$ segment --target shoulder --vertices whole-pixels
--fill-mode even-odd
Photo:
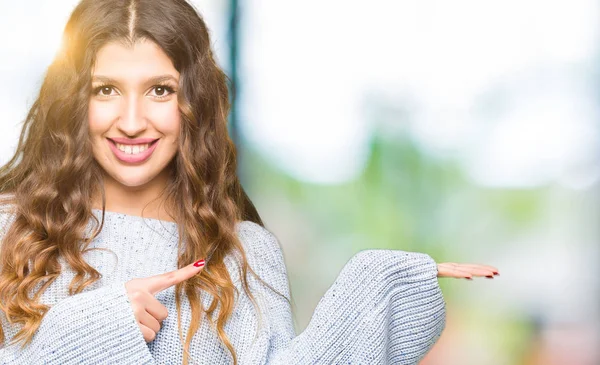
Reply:
[[[264,227],[251,221],[242,221],[237,223],[236,227],[236,231],[245,248],[252,250],[262,250],[276,247],[280,248],[278,241],[274,234]]]
[[[0,194],[0,237],[4,231],[8,228],[9,223],[11,223],[15,217],[16,213],[15,207],[12,203],[12,196],[4,194]]]
[[[274,234],[264,227],[256,223],[249,221],[242,221],[237,223],[236,227],[236,231],[246,254],[250,264],[267,265],[273,267],[284,267],[284,261],[283,252],[279,242]]]
[[[8,202],[10,198],[6,195],[0,195],[0,247],[2,244],[2,242],[5,235],[14,221],[16,216],[15,206]]]

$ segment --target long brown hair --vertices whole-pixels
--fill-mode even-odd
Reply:
[[[216,64],[211,48],[207,27],[198,12],[184,0],[83,0],[74,10],[65,28],[62,47],[47,71],[38,96],[25,119],[15,154],[0,170],[0,192],[5,198],[2,204],[13,207],[14,221],[0,245],[0,308],[11,322],[23,324],[23,328],[14,336],[14,340],[29,344],[49,307],[38,302],[39,295],[62,273],[58,258],[63,257],[76,274],[69,287],[69,295],[76,294],[100,279],[100,273],[83,260],[82,253],[102,229],[104,218],[99,223],[92,212],[92,198],[100,192],[104,208],[105,198],[102,181],[102,169],[93,158],[87,120],[87,110],[91,86],[91,73],[98,50],[108,42],[118,41],[130,46],[142,39],[153,41],[168,55],[181,76],[178,97],[181,120],[179,151],[171,163],[171,180],[165,191],[169,210],[179,224],[179,248],[186,242],[177,261],[180,268],[202,257],[210,256],[209,269],[175,287],[177,311],[180,312],[182,290],[188,296],[193,317],[185,341],[183,363],[187,365],[191,340],[198,329],[203,311],[215,327],[220,339],[230,351],[236,364],[237,356],[223,328],[233,311],[235,287],[224,263],[225,256],[233,251],[241,253],[241,274],[244,290],[257,308],[256,302],[250,292],[246,276],[250,268],[235,229],[237,221],[248,220],[263,225],[258,213],[241,186],[237,175],[236,148],[228,134],[227,119],[230,108],[226,75]],[[207,310],[201,307],[198,289],[205,290],[214,297]],[[96,230],[92,237],[83,237],[90,218],[95,220]],[[39,286],[39,292],[31,299],[28,293]],[[0,325],[0,342],[4,343],[5,337]]]

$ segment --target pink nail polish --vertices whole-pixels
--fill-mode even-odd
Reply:
[[[205,261],[206,260],[202,259],[198,261],[193,264],[196,267],[201,267],[205,265]]]

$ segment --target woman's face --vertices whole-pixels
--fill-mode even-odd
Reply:
[[[179,83],[179,75],[169,58],[158,45],[151,41],[144,40],[136,43],[133,48],[128,48],[117,42],[108,43],[99,50],[92,74],[92,92],[89,102],[88,117],[94,157],[104,170],[106,183],[116,184],[121,187],[138,188],[149,187],[155,184],[164,184],[168,175],[167,166],[177,153],[180,127],[180,118],[176,94]]]

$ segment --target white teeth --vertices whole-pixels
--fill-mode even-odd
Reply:
[[[118,149],[126,153],[127,154],[137,154],[145,151],[149,148],[149,144],[135,145],[125,145],[117,143],[115,143]]]

